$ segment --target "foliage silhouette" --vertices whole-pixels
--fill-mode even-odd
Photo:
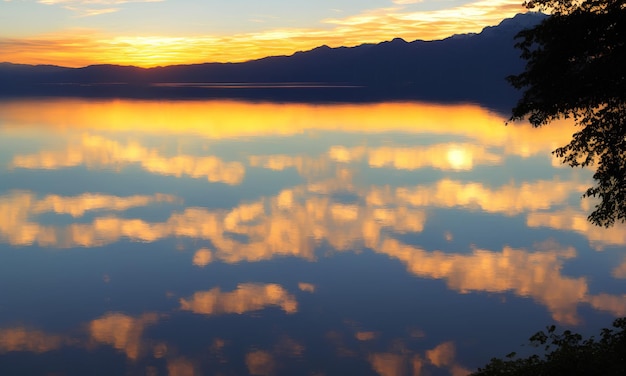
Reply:
[[[626,2],[622,0],[537,0],[524,3],[527,8],[552,11],[552,15],[533,28],[521,31],[516,37],[516,47],[520,49],[522,58],[526,60],[526,69],[521,74],[507,77],[514,87],[524,90],[522,97],[512,111],[511,120],[520,120],[527,117],[533,126],[540,127],[560,118],[573,118],[581,129],[575,133],[570,143],[555,150],[555,154],[572,167],[596,165],[594,177],[596,184],[587,190],[583,196],[599,197],[599,202],[588,218],[593,224],[609,227],[617,221],[626,222]]]
[[[599,340],[593,338],[585,339],[579,334],[565,331],[561,334],[557,333],[554,325],[533,335],[530,339],[532,346],[543,347],[547,353],[543,358],[537,355],[516,359],[516,353],[511,353],[503,359],[494,358],[483,368],[472,374],[473,376],[520,375],[550,376],[567,375],[602,375],[606,376],[619,375],[626,375],[626,318],[621,318],[614,321],[613,325],[615,329],[602,329]]]

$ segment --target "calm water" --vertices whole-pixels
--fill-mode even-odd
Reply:
[[[623,226],[603,230],[585,222],[593,202],[579,198],[591,181],[589,171],[560,166],[549,151],[567,142],[574,129],[563,123],[536,130],[520,124],[504,126],[504,117],[477,106],[392,103],[361,105],[327,105],[252,103],[225,101],[25,100],[0,102],[0,375],[37,375],[464,375],[494,357],[529,348],[521,347],[534,332],[552,323],[588,334],[609,325],[615,317],[626,315],[626,232]]]

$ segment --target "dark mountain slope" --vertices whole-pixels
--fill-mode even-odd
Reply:
[[[318,92],[332,96],[395,97],[418,98],[422,99],[487,101],[495,99],[512,103],[518,95],[505,81],[505,76],[522,71],[523,63],[514,47],[514,35],[522,29],[537,23],[546,16],[528,12],[503,21],[498,26],[488,27],[478,34],[457,35],[438,41],[415,41],[409,43],[401,39],[375,44],[366,44],[355,47],[330,48],[325,46],[287,56],[269,57],[242,63],[213,63],[169,66],[146,69],[128,66],[97,65],[74,69],[50,66],[35,66],[0,64],[0,93],[7,95],[26,94],[61,95],[170,96],[236,96],[273,91],[267,88],[255,90],[250,88],[221,90],[196,87],[154,87],[160,83],[321,83],[335,85],[349,85],[362,87],[357,94],[355,89],[332,94],[318,88]],[[273,89],[279,95],[294,95],[303,90]]]

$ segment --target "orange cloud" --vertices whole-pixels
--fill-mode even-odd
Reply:
[[[626,311],[626,299],[608,294],[590,295],[586,278],[572,278],[561,275],[562,261],[576,257],[576,252],[572,247],[566,248],[551,243],[541,244],[541,251],[531,252],[505,247],[499,252],[476,249],[470,254],[451,254],[438,251],[429,252],[388,239],[375,251],[400,260],[406,264],[409,271],[417,276],[447,280],[449,288],[465,293],[472,291],[500,292],[511,291],[521,297],[531,297],[548,308],[555,320],[568,324],[578,324],[577,305],[582,304],[589,304],[597,309],[607,311],[619,316]]]
[[[497,24],[503,19],[525,10],[517,0],[482,0],[452,8],[434,11],[414,11],[400,6],[370,10],[363,13],[340,18],[322,20],[319,28],[283,28],[228,35],[189,35],[182,37],[168,37],[164,35],[116,35],[100,32],[78,34],[71,32],[42,35],[33,38],[11,39],[0,39],[0,61],[43,64],[58,64],[68,66],[80,66],[101,63],[147,66],[196,63],[211,61],[229,62],[242,61],[273,55],[291,54],[300,50],[307,50],[325,44],[331,46],[350,46],[387,40],[399,37],[409,40],[420,39],[440,39],[456,33],[479,32],[484,26]],[[79,16],[91,16],[118,11],[125,1],[72,1],[44,0],[49,4],[58,4],[76,12]]]
[[[0,354],[8,352],[19,351],[25,351],[37,353],[42,353],[59,349],[68,342],[66,339],[60,336],[47,334],[43,332],[22,327],[15,327],[17,328],[0,329]]]
[[[125,353],[128,358],[134,360],[138,359],[145,349],[143,338],[143,332],[147,326],[152,325],[158,322],[159,316],[153,313],[145,314],[138,318],[134,318],[120,313],[110,313],[100,318],[92,321],[89,325],[89,331],[92,339],[96,342],[113,346],[116,349]]]
[[[205,248],[201,249],[200,249],[194,254],[193,261],[193,265],[203,267],[207,265],[212,262],[213,255],[211,251]]]
[[[609,312],[615,316],[618,317],[626,316],[626,295],[612,295],[603,293],[598,295],[589,297],[589,304],[594,308],[598,310]]]
[[[167,361],[168,376],[193,376],[198,374],[194,365],[193,362],[183,357],[179,357],[172,360]]]
[[[449,366],[453,364],[456,350],[453,342],[445,342],[426,352],[426,357],[430,362],[432,364],[439,367]]]
[[[572,192],[583,192],[587,186],[574,182],[557,180],[553,181],[544,180],[533,182],[524,182],[517,184],[512,182],[495,189],[489,188],[480,183],[468,183],[444,179],[431,186],[418,186],[411,188],[399,187],[394,190],[388,187],[373,187],[368,193],[366,199],[369,204],[380,206],[393,203],[418,207],[462,207],[470,209],[477,208],[483,211],[511,215],[549,209],[556,205],[565,203],[570,196]]]
[[[205,178],[211,182],[221,182],[232,185],[237,185],[242,181],[246,170],[240,162],[224,162],[215,156],[201,157],[182,155],[171,157],[162,157],[156,149],[146,148],[135,142],[131,142],[126,145],[100,136],[84,135],[77,145],[70,145],[66,150],[58,151],[44,151],[37,154],[15,156],[10,165],[11,168],[44,169],[55,169],[85,165],[90,168],[114,167],[119,168],[131,164],[138,164],[145,170],[151,173],[164,175],[185,176],[196,178]]]
[[[380,352],[373,353],[369,355],[368,360],[373,370],[382,376],[406,376],[411,375],[418,376],[424,374],[431,374],[434,367],[446,369],[452,376],[465,376],[470,374],[471,372],[457,363],[456,358],[456,348],[453,342],[444,342],[432,349],[425,351],[424,356],[414,353],[409,349],[405,349],[402,344],[400,351]]]
[[[315,292],[316,288],[316,287],[314,284],[302,282],[299,282],[298,284],[298,288],[302,291],[313,293]]]
[[[341,146],[335,146],[329,150],[329,157],[338,162],[353,162],[358,161],[366,157],[371,167],[382,168],[391,168],[409,170],[414,170],[429,167],[444,170],[471,170],[476,164],[493,165],[502,164],[502,156],[487,151],[483,145],[449,143],[426,146],[406,147],[386,147],[372,148],[358,147],[349,149]]]
[[[245,261],[258,261],[280,256],[294,256],[313,260],[316,245],[325,240],[338,251],[345,251],[365,246],[374,247],[378,244],[382,229],[388,228],[400,233],[421,232],[426,218],[423,210],[400,207],[367,207],[337,203],[304,187],[298,187],[291,190],[286,190],[273,197],[263,198],[256,202],[245,203],[228,211],[224,210],[210,211],[204,208],[187,208],[181,212],[175,212],[164,222],[151,223],[140,219],[117,218],[113,216],[97,217],[90,223],[74,223],[63,227],[39,225],[31,219],[34,214],[30,206],[21,202],[13,196],[0,198],[0,213],[6,213],[0,223],[0,234],[4,234],[11,244],[20,245],[36,243],[47,246],[64,247],[93,247],[113,243],[124,237],[136,241],[151,242],[171,236],[211,240],[215,251],[204,250],[194,255],[194,262],[198,265],[217,259],[230,263]],[[232,237],[232,233],[244,235],[246,240],[238,240]]]
[[[248,353],[245,358],[246,360],[246,364],[251,375],[269,376],[274,374],[276,367],[276,363],[272,354],[266,351],[257,350]]]
[[[579,233],[586,237],[591,245],[599,249],[605,246],[626,245],[626,225],[619,223],[610,228],[599,227],[592,224],[587,220],[587,214],[571,208],[554,212],[539,212],[529,213],[527,219],[527,225],[530,227],[547,227],[559,230],[572,231]]]
[[[132,207],[145,206],[157,202],[173,202],[177,200],[174,196],[161,194],[150,196],[137,196],[121,197],[98,194],[84,194],[79,196],[69,197],[54,195],[49,195],[39,199],[32,193],[27,191],[14,191],[6,195],[0,196],[0,239],[4,239],[14,245],[26,245],[36,243],[42,245],[58,245],[63,242],[63,236],[55,227],[41,225],[35,222],[32,217],[45,212],[53,212],[57,214],[68,214],[78,218],[88,211],[104,210],[109,211],[124,211]]]
[[[29,196],[28,202],[32,202],[33,206],[28,210],[34,214],[38,214],[46,212],[53,212],[57,214],[68,214],[74,217],[79,217],[83,216],[85,212],[95,210],[118,211],[124,211],[133,207],[146,206],[155,202],[174,202],[178,200],[175,196],[162,194],[157,194],[153,196],[142,196],[138,195],[126,197],[121,197],[108,195],[88,193],[79,196],[71,197],[67,197],[56,195],[48,195],[39,200],[34,199],[30,201],[33,196],[27,192],[21,192],[17,191],[16,195],[20,196]]]
[[[153,223],[140,219],[118,218],[113,216],[97,217],[90,223],[74,223],[64,227],[42,226],[31,220],[40,204],[32,202],[31,196],[0,197],[0,232],[11,244],[20,245],[36,243],[47,246],[66,247],[89,247],[100,246],[127,238],[135,241],[152,242],[168,237],[186,237],[209,240],[213,244],[214,250],[202,249],[195,253],[193,263],[200,266],[219,260],[230,263],[265,260],[282,256],[295,256],[314,261],[316,246],[325,241],[337,251],[357,250],[366,247],[376,249],[384,239],[384,229],[398,233],[417,233],[423,230],[426,219],[425,209],[432,206],[480,208],[487,211],[512,215],[528,211],[549,209],[565,200],[575,185],[565,182],[536,182],[516,186],[512,184],[493,190],[476,183],[465,184],[444,179],[433,186],[421,186],[410,188],[369,187],[365,189],[352,186],[348,177],[339,177],[285,190],[273,197],[264,197],[254,202],[244,203],[230,210],[208,210],[204,208],[187,208],[180,212],[174,212],[166,221]],[[331,199],[334,192],[349,190],[359,198],[358,203],[348,204],[336,202]],[[231,234],[242,234],[243,238],[237,239]],[[57,201],[64,202],[70,199],[57,197]]]
[[[613,269],[612,273],[613,277],[622,279],[626,279],[626,259],[625,261],[614,269]]]
[[[197,292],[189,299],[180,298],[181,309],[193,312],[198,314],[213,315],[231,313],[241,314],[264,309],[269,306],[278,306],[287,313],[296,313],[298,304],[294,297],[287,292],[284,288],[276,284],[240,284],[235,291],[226,293],[221,291],[218,287],[205,292]]]
[[[406,357],[400,354],[386,353],[376,353],[369,356],[369,361],[373,369],[381,376],[396,376],[407,375],[407,371],[408,365]]]

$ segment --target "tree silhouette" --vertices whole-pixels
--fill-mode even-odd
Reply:
[[[530,339],[532,346],[544,348],[546,352],[545,356],[534,355],[524,358],[517,358],[515,353],[508,354],[504,359],[494,358],[486,365],[478,369],[472,376],[494,376],[498,375],[523,376],[531,375],[538,376],[566,376],[588,375],[619,376],[626,375],[626,318],[621,318],[614,321],[612,329],[602,329],[599,340],[593,337],[585,339],[579,334],[567,330],[562,333],[558,333],[554,325],[533,335]]]
[[[523,90],[523,95],[512,111],[511,120],[520,120],[527,117],[533,126],[540,127],[560,118],[573,118],[581,129],[575,133],[570,143],[555,150],[555,154],[572,167],[596,165],[595,184],[585,192],[584,197],[598,197],[600,201],[588,218],[594,224],[609,227],[617,221],[626,222],[626,0],[537,0],[524,3],[527,8],[548,11],[552,14],[536,27],[519,32],[516,47],[520,49],[526,62],[525,72],[507,78],[514,87]]]

